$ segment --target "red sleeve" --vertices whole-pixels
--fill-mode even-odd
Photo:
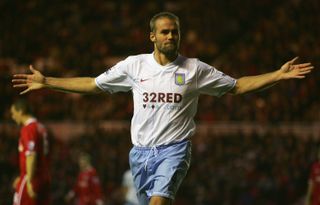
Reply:
[[[98,176],[95,170],[93,170],[91,174],[91,182],[90,182],[93,193],[96,200],[98,199],[102,199],[102,193],[100,181]]]
[[[319,164],[315,162],[315,163],[312,164],[310,173],[309,178],[309,180],[314,181],[315,181],[316,178],[318,174],[317,175],[317,171],[319,168]]]
[[[37,152],[38,149],[37,134],[35,127],[30,125],[25,127],[21,130],[22,142],[24,149],[25,147],[26,155],[31,152]]]

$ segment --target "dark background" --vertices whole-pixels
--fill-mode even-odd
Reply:
[[[301,62],[312,62],[318,69],[320,57],[320,18],[319,13],[320,3],[316,0],[293,0],[287,1],[267,0],[251,1],[247,0],[201,1],[145,1],[141,0],[131,1],[80,1],[1,0],[0,5],[0,90],[1,94],[0,109],[1,118],[0,123],[0,204],[11,204],[13,190],[11,184],[14,177],[18,173],[17,160],[17,144],[19,129],[10,119],[9,107],[13,100],[19,98],[19,89],[13,89],[10,81],[13,73],[27,72],[28,65],[32,64],[49,76],[65,77],[72,76],[97,76],[126,56],[152,52],[152,45],[149,39],[149,20],[155,13],[165,10],[173,12],[180,17],[182,33],[181,54],[191,57],[196,57],[235,78],[245,75],[251,75],[269,72],[279,68],[286,61],[298,55]],[[319,122],[319,71],[315,71],[305,79],[282,82],[267,91],[241,96],[233,96],[227,95],[219,99],[208,96],[201,96],[196,119],[198,124],[213,125],[217,123],[234,124],[245,123],[273,127],[262,134],[255,130],[248,134],[243,127],[237,134],[232,133],[221,135],[215,133],[197,134],[194,138],[194,149],[192,167],[177,197],[176,204],[299,204],[305,194],[310,165],[313,160],[319,143],[318,134],[310,131],[310,126],[316,127]],[[36,117],[46,124],[71,122],[72,123],[84,123],[88,128],[78,136],[68,137],[56,130],[51,130],[54,141],[53,167],[52,171],[55,178],[52,189],[54,204],[64,204],[63,198],[72,185],[77,169],[74,153],[80,150],[86,150],[93,156],[95,165],[103,182],[105,198],[108,204],[119,204],[121,197],[119,193],[122,174],[128,166],[127,154],[131,145],[128,128],[121,130],[103,130],[98,123],[103,121],[128,123],[132,115],[131,93],[123,93],[111,95],[88,95],[66,94],[45,90],[41,90],[23,96],[31,103]],[[277,126],[294,123],[306,129],[298,134],[292,132],[282,133],[277,132]]]

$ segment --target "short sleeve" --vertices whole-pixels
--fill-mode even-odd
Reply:
[[[21,131],[23,147],[25,148],[25,155],[27,156],[31,154],[32,152],[36,152],[37,148],[36,135],[36,130],[32,128],[34,127],[29,126],[27,127],[26,127]]]
[[[132,82],[129,76],[127,71],[130,65],[130,61],[127,59],[118,63],[110,69],[96,77],[95,80],[96,85],[103,91],[107,91],[111,93],[120,92],[126,92],[131,90],[132,88]]]
[[[233,78],[227,75],[213,67],[207,64],[200,61],[198,61],[197,64],[197,85],[198,91],[202,94],[206,94],[215,96],[219,97],[223,95],[229,91],[234,87],[236,83],[236,79]]]
[[[310,179],[313,181],[316,181],[316,179],[319,174],[318,175],[319,171],[319,167],[317,163],[313,163],[311,169],[310,173],[309,178]]]

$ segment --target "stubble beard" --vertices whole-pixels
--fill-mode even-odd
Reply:
[[[179,43],[177,42],[175,42],[171,45],[173,46],[167,46],[163,45],[165,46],[158,45],[157,47],[160,53],[162,53],[167,56],[173,56],[177,55],[179,46]]]

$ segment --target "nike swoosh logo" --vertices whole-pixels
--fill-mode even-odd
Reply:
[[[146,81],[150,79],[140,79],[140,81],[141,83]]]

